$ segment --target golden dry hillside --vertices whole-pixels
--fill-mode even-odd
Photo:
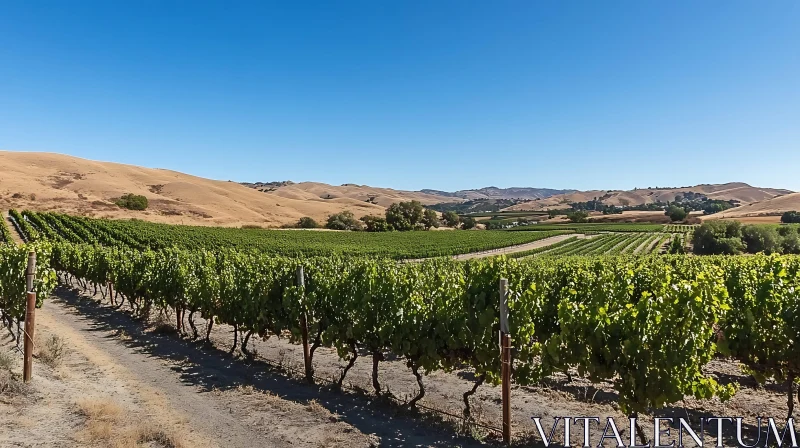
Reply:
[[[277,196],[301,200],[316,201],[322,200],[327,201],[334,199],[351,199],[363,202],[369,201],[383,207],[387,207],[394,203],[402,201],[416,200],[425,205],[447,202],[453,202],[460,201],[460,199],[417,192],[396,190],[385,188],[379,188],[363,185],[347,184],[340,186],[334,186],[322,183],[310,182],[303,182],[279,187],[268,193]]]
[[[509,207],[507,210],[538,210],[556,208],[575,202],[583,202],[601,198],[606,205],[637,205],[658,202],[666,202],[675,200],[676,195],[682,195],[688,192],[701,193],[710,199],[727,200],[735,200],[743,204],[770,200],[793,192],[789,190],[754,187],[745,183],[728,183],[724,184],[706,184],[688,187],[659,189],[660,188],[629,190],[625,191],[615,190],[597,190],[558,195]]]
[[[800,193],[792,193],[763,201],[753,203],[730,209],[723,212],[705,217],[702,219],[735,219],[750,222],[779,222],[781,214],[787,211],[800,211]]]
[[[276,192],[264,193],[234,182],[212,180],[168,170],[147,168],[116,163],[92,161],[60,154],[0,151],[0,209],[25,208],[44,211],[57,211],[97,217],[118,218],[137,218],[156,222],[230,226],[253,225],[273,227],[296,221],[306,215],[321,221],[331,214],[348,209],[358,216],[383,213],[386,206],[398,200],[420,199],[427,203],[444,201],[429,195],[412,194],[405,196],[403,192],[365,187],[333,187],[322,184],[299,184]],[[127,193],[141,194],[147,197],[150,205],[146,211],[130,211],[122,209],[113,204],[113,199]],[[366,195],[375,193],[379,198],[376,204],[366,202]],[[329,193],[332,198],[322,198]]]

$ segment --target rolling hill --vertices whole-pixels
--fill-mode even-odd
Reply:
[[[229,226],[253,225],[273,227],[296,221],[305,215],[323,221],[328,215],[344,210],[351,210],[358,216],[383,213],[386,205],[399,200],[417,199],[428,203],[454,200],[450,198],[384,189],[350,186],[336,187],[313,183],[294,184],[278,191],[265,193],[235,182],[212,180],[164,169],[156,169],[116,163],[92,161],[61,154],[0,151],[0,209],[23,208],[44,211],[51,210],[97,217],[116,218],[137,218],[155,222]],[[150,205],[147,210],[139,212],[121,209],[112,203],[114,199],[126,193],[140,194],[148,197]],[[376,198],[374,203],[366,202],[373,193]]]
[[[56,211],[104,218],[135,218],[164,223],[202,225],[279,227],[307,215],[321,222],[331,214],[350,209],[358,217],[370,214],[383,214],[387,206],[398,201],[418,200],[426,205],[475,199],[498,199],[506,197],[530,200],[505,210],[543,210],[562,207],[572,202],[582,202],[601,197],[606,204],[632,205],[675,200],[675,195],[690,192],[701,193],[712,199],[737,200],[743,205],[710,218],[740,218],[773,215],[800,208],[800,194],[786,190],[754,187],[743,183],[707,184],[690,187],[639,189],[625,191],[607,190],[581,191],[528,188],[501,189],[496,187],[448,192],[434,190],[406,191],[351,184],[336,186],[313,182],[294,183],[290,181],[250,184],[207,179],[174,171],[107,162],[91,161],[62,154],[0,151],[0,209],[23,208],[44,211]],[[114,205],[114,199],[127,193],[141,194],[148,198],[150,205],[146,211],[129,211]]]
[[[674,188],[656,188],[625,190],[603,190],[581,191],[549,197],[515,205],[505,210],[541,210],[559,208],[574,202],[584,202],[599,198],[605,204],[618,206],[627,205],[638,205],[656,202],[670,202],[675,200],[676,195],[684,195],[688,192],[701,193],[710,199],[731,200],[744,204],[771,200],[793,192],[789,190],[754,187],[744,183],[727,183],[723,184],[703,184],[694,186]]]
[[[704,217],[703,219],[740,219],[744,221],[757,222],[761,221],[766,222],[775,222],[779,221],[780,215],[788,211],[800,211],[800,193],[792,193],[765,200],[744,205],[727,210],[724,212]]]
[[[478,189],[462,190],[451,192],[436,190],[422,189],[421,193],[429,194],[439,196],[469,200],[484,199],[526,199],[530,200],[547,198],[556,195],[562,195],[576,192],[573,190],[560,190],[544,188],[519,187],[501,188],[491,186]]]
[[[435,204],[445,202],[461,202],[459,198],[413,191],[406,191],[352,184],[346,184],[339,186],[334,186],[322,183],[312,182],[295,183],[290,181],[281,182],[246,184],[263,192],[277,196],[300,200],[319,201],[328,201],[338,199],[348,199],[375,204],[386,207],[396,202],[403,201],[416,200],[425,205]]]

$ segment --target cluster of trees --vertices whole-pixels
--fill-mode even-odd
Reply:
[[[141,195],[136,195],[132,193],[127,194],[122,196],[114,201],[117,206],[128,209],[133,210],[145,210],[148,206],[148,200],[145,196]]]
[[[421,230],[428,230],[432,228],[438,228],[442,226],[466,229],[474,228],[477,223],[472,217],[460,218],[455,211],[447,211],[440,216],[435,210],[425,209],[419,201],[393,203],[386,211],[385,216],[378,216],[370,215],[357,219],[353,213],[347,210],[329,216],[324,226],[325,228],[335,230],[345,230],[375,232]],[[309,229],[324,227],[309,217],[303,217],[294,225],[289,227]]]
[[[466,213],[478,213],[497,212],[508,207],[525,202],[529,202],[529,200],[505,199],[475,199],[462,202],[432,204],[427,208],[444,213],[449,211],[463,214]]]
[[[551,218],[558,215],[568,215],[579,212],[598,211],[605,215],[614,214],[620,214],[626,211],[659,211],[664,210],[666,215],[671,217],[675,216],[674,221],[683,221],[687,216],[680,217],[682,212],[676,210],[680,208],[687,214],[693,211],[702,211],[706,214],[718,213],[738,205],[735,201],[728,201],[709,199],[703,194],[689,191],[675,196],[675,200],[671,202],[656,201],[643,204],[633,205],[625,198],[620,199],[620,206],[610,205],[603,203],[612,195],[608,194],[601,197],[596,197],[591,201],[569,203],[569,208],[548,211]],[[579,219],[583,219],[580,214],[575,214]],[[586,222],[584,221],[572,221],[576,222]]]
[[[670,205],[665,211],[665,215],[669,217],[671,221],[676,222],[685,220],[688,215],[688,211],[685,208],[674,205]]]
[[[575,211],[567,213],[566,217],[573,223],[584,223],[589,221],[589,214],[584,211]]]
[[[737,201],[730,200],[730,201],[710,199],[699,193],[687,192],[682,195],[680,194],[676,195],[674,203],[678,203],[683,208],[688,211],[703,211],[703,213],[707,215],[721,212],[739,205]]]
[[[709,255],[716,254],[767,253],[800,254],[800,229],[796,226],[750,225],[743,225],[736,221],[708,221],[695,230],[693,238],[694,253]]]
[[[800,212],[794,211],[788,211],[783,214],[781,218],[781,222],[784,223],[788,224],[793,223],[800,223]]]

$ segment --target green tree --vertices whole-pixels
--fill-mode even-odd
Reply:
[[[742,230],[742,239],[749,253],[756,253],[763,252],[768,254],[781,252],[781,244],[782,240],[776,229],[770,226],[765,226],[752,225],[748,226],[744,226]]]
[[[424,209],[422,205],[419,201],[411,201],[407,202],[401,202],[392,204],[386,211],[386,221],[395,229],[401,231],[413,230],[417,225],[421,223],[424,216]]]
[[[441,225],[439,217],[437,212],[430,209],[425,209],[423,218],[422,222],[426,229],[437,228]]]
[[[318,223],[313,219],[310,217],[301,217],[296,226],[298,228],[309,229],[318,228],[320,227]]]
[[[681,221],[685,220],[687,216],[687,212],[684,208],[672,205],[665,211],[665,215],[669,217],[673,222]]]
[[[716,220],[714,221],[707,221],[695,230],[692,241],[695,253],[704,255],[721,254],[739,254],[746,248],[742,240],[742,225],[737,221],[726,221]]]
[[[787,211],[782,215],[781,220],[782,223],[800,223],[800,212],[794,211]]]
[[[132,210],[145,210],[148,206],[148,200],[145,196],[129,193],[115,200],[115,204],[120,207]]]
[[[447,227],[456,227],[460,224],[461,220],[459,216],[456,212],[452,211],[448,211],[443,213],[442,220]]]
[[[361,230],[361,223],[356,219],[351,211],[346,210],[330,216],[327,221],[326,228],[334,230]]]
[[[782,238],[781,245],[781,251],[785,254],[800,254],[800,236],[796,233],[789,233]]]
[[[468,230],[472,229],[476,227],[477,223],[475,219],[471,217],[466,217],[462,220],[461,227],[464,230]]]
[[[567,213],[567,217],[571,222],[576,223],[583,223],[588,222],[589,213],[582,211],[575,211],[573,212]]]
[[[368,215],[361,218],[361,221],[364,223],[366,232],[384,232],[393,230],[391,224],[390,226],[384,217]]]

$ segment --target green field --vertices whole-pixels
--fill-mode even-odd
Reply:
[[[123,245],[141,249],[147,248],[158,249],[172,247],[199,249],[233,248],[243,250],[292,256],[334,255],[359,255],[403,259],[423,258],[455,255],[496,249],[531,242],[572,231],[567,229],[545,232],[512,233],[501,231],[424,231],[371,233],[300,230],[279,230],[243,229],[160,224],[141,221],[105,220],[50,213],[40,213],[25,211],[22,215],[23,230],[32,242],[38,239],[96,243],[107,245]]]
[[[510,232],[545,231],[568,230],[574,231],[579,233],[586,232],[665,232],[665,226],[661,224],[623,223],[614,224],[602,223],[573,223],[569,224],[533,224],[511,228],[506,230]]]

